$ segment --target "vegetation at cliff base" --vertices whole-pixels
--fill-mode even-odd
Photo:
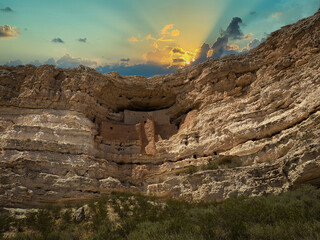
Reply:
[[[35,212],[28,213],[25,218],[17,219],[2,213],[0,217],[0,225],[1,239],[20,240],[37,239],[42,240],[46,239],[53,240],[90,239],[94,240],[119,239],[142,240],[180,240],[231,239],[320,239],[320,189],[310,186],[304,187],[278,195],[272,195],[257,197],[236,196],[220,202],[215,201],[192,203],[184,201],[170,199],[165,201],[157,198],[127,193],[117,193],[106,195],[87,204],[70,207],[50,206]]]

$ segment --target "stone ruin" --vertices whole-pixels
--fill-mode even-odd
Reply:
[[[124,116],[123,123],[117,123],[103,122],[101,123],[100,132],[104,143],[110,146],[108,150],[112,153],[125,154],[141,154],[156,155],[157,152],[155,144],[158,141],[171,138],[170,137],[178,132],[178,128],[175,124],[170,124],[170,117],[167,115],[168,109],[163,110],[149,111],[150,112],[124,110]]]

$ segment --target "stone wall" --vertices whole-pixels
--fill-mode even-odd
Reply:
[[[111,152],[116,152],[122,154],[132,153],[132,151],[119,151],[122,145],[134,142],[140,146],[140,150],[139,153],[152,155],[156,155],[157,152],[155,144],[156,142],[161,140],[168,139],[179,131],[175,125],[169,123],[169,119],[164,113],[166,112],[163,110],[159,110],[154,114],[158,121],[153,117],[144,117],[144,115],[153,115],[153,112],[143,112],[125,111],[125,115],[127,118],[125,122],[130,122],[131,123],[135,122],[138,117],[142,116],[136,124],[115,124],[107,122],[102,122],[101,125],[100,135],[103,137],[104,142],[108,142],[111,147],[107,148]],[[159,124],[159,123],[168,122],[164,124]]]
[[[140,140],[138,132],[140,131],[139,128],[141,128],[137,125],[114,124],[106,122],[102,122],[101,125],[101,132],[100,134],[105,140],[110,141],[121,141],[126,142],[124,141]]]
[[[124,124],[135,124],[139,123],[141,119],[146,118],[154,118],[155,122],[158,124],[168,124],[170,123],[170,119],[167,113],[168,113],[168,109],[162,109],[164,110],[159,110],[146,112],[142,111],[136,111],[124,110]]]
[[[156,124],[156,134],[158,138],[158,140],[163,140],[168,139],[172,136],[178,132],[178,129],[176,125],[172,124],[166,124],[162,125]]]

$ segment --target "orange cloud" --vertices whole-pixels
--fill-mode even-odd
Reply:
[[[162,48],[164,49],[156,49],[153,51],[146,53],[145,56],[147,63],[165,65],[170,65],[171,61],[170,54],[171,48],[167,47]]]
[[[155,41],[166,42],[172,42],[173,40],[174,39],[166,38],[163,36],[161,37]]]
[[[196,52],[193,52],[187,51],[180,47],[173,47],[170,53],[171,63],[169,67],[174,66],[181,68],[185,66],[185,65],[189,65],[190,63],[195,61]]]
[[[11,27],[10,25],[6,25],[2,26],[0,24],[0,38],[14,38],[19,36],[19,33],[18,28],[14,27],[15,26]]]
[[[175,37],[180,35],[180,31],[178,30],[174,30],[172,31],[171,32],[171,36]]]
[[[239,46],[237,45],[228,45],[228,50],[239,51]]]
[[[153,47],[157,48],[156,49],[160,47],[158,46],[157,42],[154,42],[153,45]]]
[[[167,24],[166,27],[165,25],[161,31],[161,35],[165,35],[168,34],[168,30],[172,29],[173,28],[173,24]]]
[[[156,40],[156,38],[152,37],[150,33],[149,35],[146,36],[146,40]]]
[[[194,52],[185,50],[179,46],[179,44],[175,41],[175,37],[179,36],[181,32],[177,29],[174,29],[174,24],[166,24],[156,36],[149,34],[143,39],[138,39],[134,37],[130,37],[129,41],[133,42],[142,41],[153,41],[152,46],[152,50],[142,55],[144,59],[145,59],[147,63],[162,65],[166,65],[168,68],[173,67],[177,68],[181,68],[189,64],[194,61],[196,53]]]
[[[138,42],[139,40],[135,37],[133,36],[129,38],[128,41],[133,42]]]
[[[250,40],[252,38],[253,34],[254,33],[248,33],[247,35],[246,33],[242,40]]]

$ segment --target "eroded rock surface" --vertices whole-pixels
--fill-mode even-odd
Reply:
[[[69,70],[56,68],[48,65],[37,67],[31,65],[14,67],[0,66],[0,205],[5,206],[39,205],[44,203],[72,201],[91,198],[102,193],[118,190],[142,191],[146,193],[190,199],[224,199],[233,194],[261,195],[267,193],[278,193],[308,182],[320,187],[320,11],[313,16],[281,29],[271,34],[267,41],[247,54],[216,59],[164,76],[155,76],[150,78],[121,76],[116,73],[102,74],[90,68],[80,67]],[[185,173],[189,165],[197,166],[196,171]],[[232,165],[236,159],[237,165]]]

